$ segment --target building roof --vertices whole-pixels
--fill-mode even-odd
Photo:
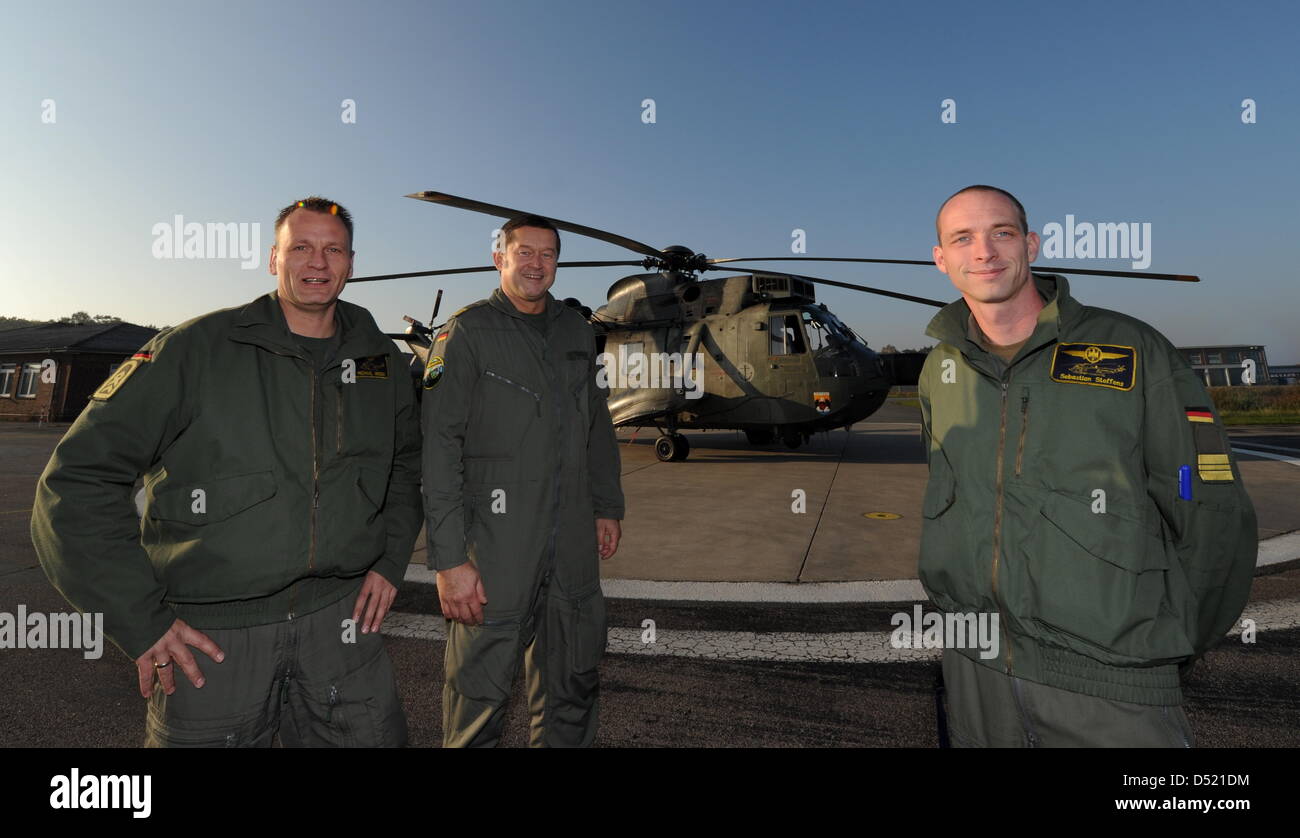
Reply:
[[[1185,346],[1175,347],[1180,351],[1185,351],[1207,349],[1263,349],[1266,345],[1252,344],[1234,344],[1230,345],[1205,345]]]
[[[109,354],[132,354],[156,334],[159,330],[124,322],[102,324],[94,323],[81,325],[54,323],[0,331],[0,354],[70,351]]]

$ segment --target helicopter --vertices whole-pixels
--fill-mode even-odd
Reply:
[[[563,301],[583,314],[593,328],[600,360],[596,383],[608,390],[608,405],[615,427],[653,427],[660,432],[653,449],[663,462],[684,462],[691,448],[681,429],[739,430],[755,446],[779,441],[794,450],[819,432],[849,427],[878,411],[897,380],[878,353],[816,297],[816,285],[828,285],[942,308],[947,302],[845,282],[776,271],[732,268],[731,263],[787,261],[842,262],[933,266],[933,261],[795,256],[711,259],[680,244],[660,249],[617,234],[545,216],[557,229],[614,244],[642,255],[642,260],[559,261],[556,268],[638,266],[648,272],[625,276],[609,287],[606,303],[594,311],[572,298]],[[422,191],[405,197],[504,218],[532,214],[435,191]],[[436,329],[406,315],[407,330],[389,336],[407,342],[422,372]],[[1067,268],[1037,268],[1045,272],[1199,281],[1197,276]],[[352,282],[496,271],[495,265],[357,277]],[[719,269],[737,274],[705,280],[699,274]],[[430,324],[436,319],[443,293],[439,290]]]

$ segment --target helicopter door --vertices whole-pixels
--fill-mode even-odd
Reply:
[[[803,411],[795,407],[807,401],[809,376],[813,374],[800,312],[770,313],[768,320],[768,352],[764,371],[771,383],[766,389],[769,395],[775,397],[773,421],[780,422],[794,421],[801,418]]]

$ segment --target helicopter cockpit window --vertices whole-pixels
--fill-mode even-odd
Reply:
[[[801,354],[806,351],[799,315],[792,313],[781,315],[774,315],[769,318],[770,339],[769,354],[773,356],[780,355]]]
[[[819,312],[804,310],[801,315],[805,328],[809,347],[814,353],[830,345],[829,335],[837,335],[842,336],[837,327],[834,323],[825,321],[819,317]]]
[[[818,308],[803,309],[803,317],[809,337],[814,349],[821,348],[817,344],[819,336],[825,343],[826,336],[834,336],[846,341],[860,340],[852,330],[830,311]]]

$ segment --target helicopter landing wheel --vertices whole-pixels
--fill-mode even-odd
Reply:
[[[803,435],[796,431],[788,431],[782,434],[782,442],[789,448],[793,450],[799,448],[803,442]]]
[[[689,454],[690,446],[686,438],[681,434],[662,435],[655,441],[655,453],[658,459],[663,462],[671,462],[684,461]]]

